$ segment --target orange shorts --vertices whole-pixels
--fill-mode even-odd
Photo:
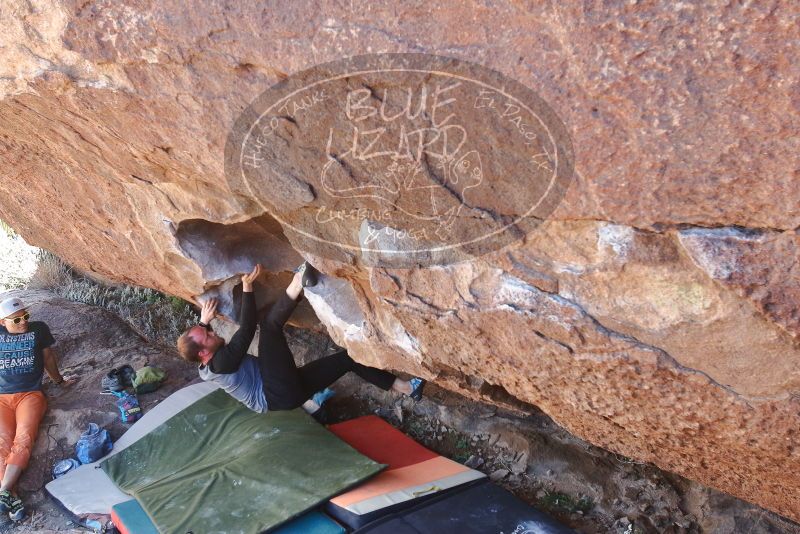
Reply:
[[[32,449],[38,433],[38,428],[47,407],[47,401],[45,395],[40,391],[33,391],[10,394],[0,394],[0,478],[4,474],[6,465],[15,465],[24,469],[28,464]]]

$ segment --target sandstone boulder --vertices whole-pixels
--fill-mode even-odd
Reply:
[[[799,149],[800,95],[798,5],[788,2],[678,4],[606,3],[600,10],[577,3],[491,5],[364,3],[198,4],[191,9],[176,1],[10,0],[3,5],[0,68],[0,216],[33,244],[52,250],[77,267],[113,280],[156,288],[189,299],[221,295],[225,314],[235,319],[237,275],[259,260],[267,266],[259,299],[265,305],[289,278],[289,272],[304,256],[327,275],[307,299],[330,334],[360,361],[424,375],[453,390],[508,406],[535,404],[579,437],[630,457],[650,462],[800,520],[800,374],[798,346],[797,230],[800,225]],[[226,137],[243,110],[268,87],[306,68],[356,53],[423,52],[478,62],[536,91],[564,124],[574,151],[573,181],[563,201],[545,223],[489,253],[445,265],[415,268],[367,265],[360,257],[334,258],[303,247],[286,225],[317,197],[301,175],[314,161],[300,146],[288,152],[290,160],[267,159],[268,168],[278,170],[272,186],[249,194],[232,190],[224,172]],[[514,202],[513,190],[481,198],[500,213]],[[342,234],[356,235],[365,221],[341,223]],[[312,325],[311,309],[297,322]]]

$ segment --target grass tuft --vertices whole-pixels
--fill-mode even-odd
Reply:
[[[16,231],[8,224],[4,221],[0,220],[0,229],[8,238],[12,239],[17,237]]]
[[[139,333],[153,343],[174,346],[179,335],[187,328],[197,323],[199,316],[195,308],[187,302],[177,297],[166,295],[152,289],[128,285],[108,286],[76,273],[58,257],[47,251],[40,251],[38,268],[27,287],[34,289],[48,289],[67,299],[89,305],[102,307],[115,313],[125,320]]]
[[[594,504],[589,497],[582,497],[578,499],[568,494],[560,492],[552,492],[546,491],[544,496],[539,501],[539,506],[548,511],[559,513],[572,513],[579,512],[586,513],[592,509]]]

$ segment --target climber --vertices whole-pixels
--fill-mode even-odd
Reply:
[[[22,472],[28,465],[32,448],[38,433],[38,427],[47,407],[47,401],[41,389],[44,370],[52,381],[63,389],[74,382],[74,378],[62,376],[58,369],[57,356],[52,346],[55,341],[46,323],[39,321],[29,321],[31,315],[20,298],[9,298],[0,302],[0,316],[3,320],[0,329],[0,513],[7,513],[11,521],[21,521],[25,516],[24,505],[15,492],[15,487]]]
[[[299,407],[315,393],[325,388],[349,371],[354,372],[365,380],[385,390],[393,390],[404,394],[415,400],[420,400],[425,381],[419,378],[403,380],[386,371],[365,366],[352,360],[345,350],[321,358],[298,368],[283,333],[283,326],[297,305],[303,287],[315,286],[319,273],[307,262],[299,266],[291,282],[261,321],[257,358],[246,353],[255,334],[256,326],[256,308],[252,285],[262,272],[261,264],[257,264],[251,273],[242,275],[242,295],[240,327],[228,343],[211,329],[209,323],[216,315],[217,299],[210,299],[203,303],[199,325],[187,329],[178,340],[178,350],[185,360],[198,364],[201,379],[215,381],[228,393],[254,411],[262,413],[272,410],[289,410]]]

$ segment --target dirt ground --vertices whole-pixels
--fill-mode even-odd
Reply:
[[[417,403],[348,377],[335,384],[337,394],[326,407],[330,423],[374,412],[436,452],[479,469],[513,493],[583,533],[633,534],[637,533],[800,534],[800,526],[753,505],[650,466],[627,459],[588,444],[567,433],[541,412],[514,413],[481,404],[429,385],[424,399]],[[167,382],[156,392],[139,396],[145,412],[174,391],[198,380],[196,370],[179,359],[171,347],[154,346],[135,333],[126,323],[108,311],[64,300],[46,291],[10,292],[30,302],[33,319],[47,321],[55,335],[63,373],[78,375],[78,382],[66,390],[45,382],[49,405],[29,466],[18,487],[30,514],[21,524],[1,523],[0,532],[26,533],[85,532],[47,494],[44,488],[55,461],[74,456],[74,445],[90,421],[106,427],[115,440],[128,428],[119,421],[112,396],[100,394],[100,380],[108,370],[126,363],[137,369],[145,365],[155,365],[167,371]],[[287,328],[287,336],[300,363],[337,349],[328,337],[317,332]]]

